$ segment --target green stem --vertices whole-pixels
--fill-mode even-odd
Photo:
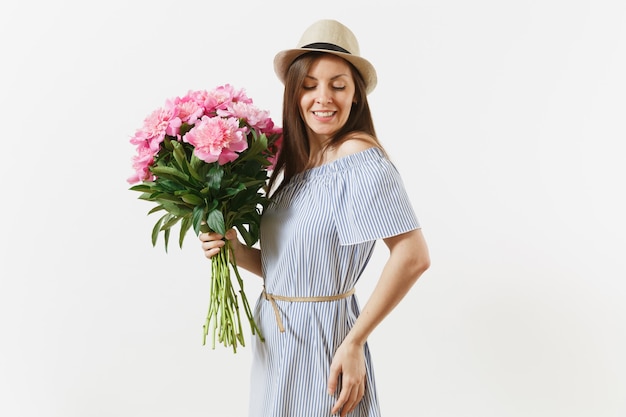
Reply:
[[[248,319],[251,329],[251,334],[258,334],[260,340],[264,342],[265,340],[260,329],[258,327],[255,321],[245,293],[243,289],[243,280],[240,274],[237,266],[235,257],[234,252],[231,247],[230,253],[232,257],[231,264],[239,285],[242,302],[244,306],[244,310]]]
[[[207,337],[211,332],[212,348],[215,349],[216,339],[226,347],[231,346],[236,354],[238,341],[244,347],[245,342],[240,314],[238,296],[231,280],[231,266],[239,283],[239,291],[250,326],[253,334],[258,334],[261,340],[265,341],[260,331],[254,320],[253,315],[243,288],[243,282],[236,264],[233,249],[227,240],[224,247],[218,254],[211,258],[212,265],[211,273],[210,299],[208,312],[203,327],[203,345],[205,345]]]

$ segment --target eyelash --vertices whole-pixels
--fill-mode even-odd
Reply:
[[[335,90],[340,91],[345,90],[346,87],[344,86],[342,87],[331,87]],[[305,86],[303,86],[303,89],[306,90],[313,90],[317,87],[315,86],[311,87]]]

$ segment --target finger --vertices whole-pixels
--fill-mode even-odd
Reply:
[[[199,232],[198,238],[203,242],[207,242],[215,239],[211,239],[211,234],[206,232],[201,232],[200,234]]]
[[[348,413],[354,409],[357,403],[358,397],[357,399],[358,393],[358,388],[355,386],[350,390],[345,402],[341,408],[341,417],[345,417]]]
[[[201,247],[204,252],[205,257],[211,258],[219,253],[221,249],[225,244],[225,242],[221,240],[211,240],[205,241],[201,244]]]
[[[329,395],[334,395],[336,392],[338,384],[340,373],[340,368],[332,364],[329,370],[329,376],[327,382],[327,391]]]
[[[202,232],[197,236],[203,241],[215,241],[222,240],[223,236],[220,234],[216,232]]]
[[[341,410],[341,416],[343,417],[344,415],[345,407],[344,407],[350,396],[350,390],[347,386],[342,386],[339,396],[333,407],[331,411],[331,414],[335,414],[340,412]]]
[[[365,382],[363,382],[358,385],[354,391],[356,391],[356,395],[353,402],[351,403],[347,403],[342,409],[342,413],[345,409],[346,414],[351,412],[355,410],[360,402],[363,398],[365,391]]]
[[[220,253],[220,248],[215,248],[207,250],[203,253],[205,254],[205,257],[210,259]]]
[[[218,249],[224,246],[225,245],[225,241],[221,240],[208,240],[202,242],[201,246],[205,251],[214,249]]]
[[[357,380],[344,374],[342,377],[342,388],[338,399],[333,410],[334,413],[341,411],[341,417],[345,416],[348,413],[353,411],[364,396],[365,388],[365,375]]]
[[[227,230],[224,237],[228,240],[232,240],[236,238],[237,238],[237,233],[235,229],[234,228],[230,228],[232,229]]]
[[[365,392],[366,383],[365,378],[364,378],[362,383],[359,386],[359,391],[357,403],[361,401],[363,399]],[[355,406],[356,408],[356,403]]]

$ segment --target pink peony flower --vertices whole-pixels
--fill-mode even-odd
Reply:
[[[138,143],[136,149],[137,153],[132,158],[132,166],[135,172],[135,174],[127,179],[128,182],[132,184],[142,181],[150,181],[154,179],[153,175],[149,170],[150,166],[154,163],[154,157],[156,153],[150,148],[148,141],[143,140]]]
[[[133,183],[145,180],[152,180],[153,176],[149,170],[159,149],[166,135],[170,133],[172,124],[180,126],[177,121],[177,112],[176,108],[168,103],[165,107],[159,108],[152,112],[144,119],[142,127],[136,131],[134,135],[130,140],[131,144],[136,145],[136,155],[132,157],[132,164],[135,174],[126,180],[130,183]]]
[[[177,113],[177,108],[169,103],[165,107],[159,108],[154,111],[144,119],[143,126],[136,132],[134,137],[130,140],[132,144],[139,145],[141,141],[146,141],[155,154],[159,151],[160,144],[163,140],[166,134],[171,134],[172,129],[171,124],[180,126]]]
[[[252,128],[261,130],[262,132],[269,131],[274,127],[274,123],[269,117],[269,112],[258,108],[250,102],[234,102],[224,110],[216,110],[217,115],[224,117],[232,116],[245,120]]]
[[[233,86],[228,84],[217,87],[210,91],[199,91],[194,93],[194,98],[204,106],[206,114],[220,110],[225,110],[233,102],[237,102],[252,103],[252,101],[245,93],[244,89],[235,90]]]
[[[187,142],[194,146],[194,154],[199,158],[207,163],[211,163],[216,161],[221,165],[235,160],[238,156],[237,152],[241,152],[247,149],[248,145],[246,136],[248,129],[239,127],[239,120],[235,118],[227,118],[203,116],[201,120],[183,137],[183,141]]]
[[[195,124],[198,119],[204,114],[204,108],[201,101],[200,103],[193,94],[188,94],[188,95],[181,97],[176,98],[173,103],[177,108],[177,116],[181,123],[186,123],[190,125]],[[178,132],[172,136],[176,136]]]

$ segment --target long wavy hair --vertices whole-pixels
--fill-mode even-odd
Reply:
[[[305,170],[315,162],[311,154],[307,132],[307,128],[300,111],[300,101],[304,80],[314,62],[327,53],[321,52],[309,52],[296,58],[289,68],[285,79],[283,101],[283,122],[282,129],[283,139],[280,151],[267,188],[271,190],[276,187],[274,193],[278,191],[291,180],[293,176]],[[368,135],[383,149],[377,138],[365,88],[365,82],[356,68],[346,60],[345,62],[349,65],[355,85],[355,95],[348,119],[343,127],[329,140],[324,149],[338,145],[345,139],[355,133],[363,133]]]

